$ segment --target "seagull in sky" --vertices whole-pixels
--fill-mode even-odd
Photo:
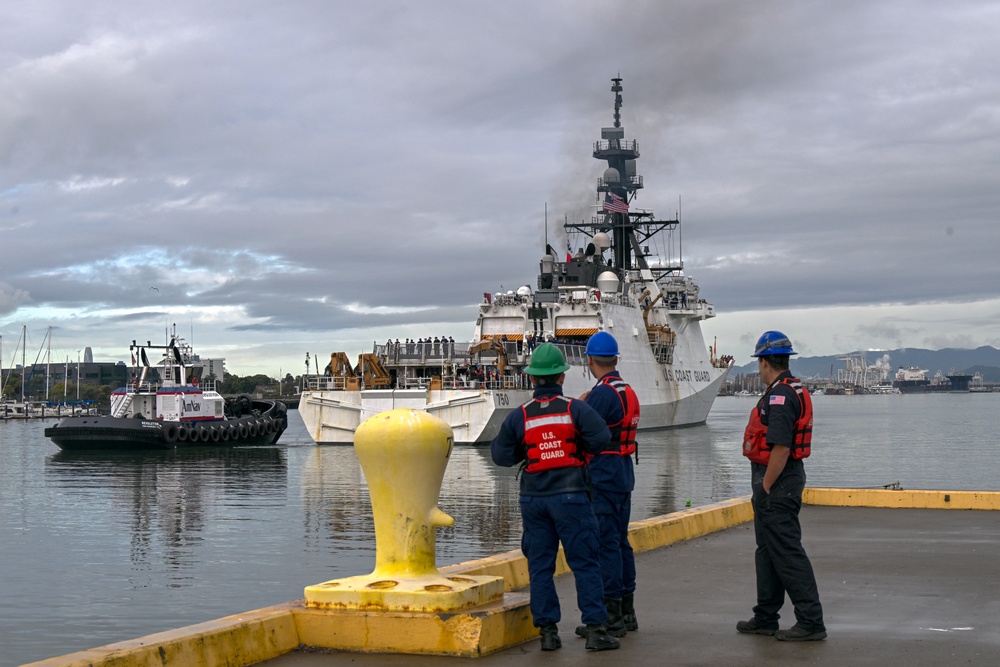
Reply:
[[[149,289],[150,290],[154,290],[157,292],[159,292],[159,290],[158,288],[154,286],[150,286]]]

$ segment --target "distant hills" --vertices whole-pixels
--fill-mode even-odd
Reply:
[[[899,367],[915,367],[926,370],[930,379],[938,370],[947,375],[954,371],[972,375],[979,371],[986,383],[1000,383],[1000,350],[988,345],[973,349],[946,348],[939,350],[913,348],[873,351],[855,351],[847,354],[809,357],[792,356],[790,369],[795,376],[804,379],[836,378],[838,369],[846,369],[846,363],[841,357],[864,355],[867,365],[884,365],[888,367],[890,382]],[[734,367],[730,373],[730,377],[741,374],[745,375],[757,372],[757,363],[753,362],[744,366]]]

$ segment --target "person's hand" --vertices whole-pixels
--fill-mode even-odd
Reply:
[[[581,400],[586,400],[589,395],[590,391],[591,390],[589,390],[585,392],[578,398]]]

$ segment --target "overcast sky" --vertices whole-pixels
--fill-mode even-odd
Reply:
[[[326,358],[335,349],[355,355],[379,339],[444,335],[469,340],[481,294],[535,283],[548,206],[549,238],[563,238],[559,223],[589,216],[603,164],[591,157],[592,143],[612,121],[611,77],[623,77],[622,125],[642,151],[637,167],[646,184],[634,203],[668,218],[682,207],[684,264],[719,315],[704,324],[707,339],[744,364],[763,329],[782,329],[804,356],[896,347],[1000,347],[1000,5],[994,1],[774,1],[350,2],[188,2],[34,0],[4,3],[0,31],[0,332],[6,369],[25,325],[29,364],[52,326],[52,359],[61,362],[90,345],[98,362],[125,359],[131,339],[161,341],[172,322],[203,356],[225,357],[230,373],[301,374],[306,352]]]

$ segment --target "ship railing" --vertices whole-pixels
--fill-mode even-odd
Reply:
[[[607,304],[618,305],[633,306],[635,302],[631,296],[627,294],[602,292],[600,295],[600,302]]]
[[[441,379],[441,388],[457,390],[466,389],[476,389],[482,386],[484,382],[478,381],[475,377],[457,376],[455,377],[446,377]],[[405,378],[399,383],[398,388],[403,389],[426,389],[431,383],[431,378],[423,377],[414,377],[412,378]]]
[[[451,341],[439,341],[438,343],[430,342],[405,342],[375,345],[374,352],[385,365],[437,365],[449,362],[455,362],[462,363],[468,360],[470,343],[463,343]]]
[[[675,344],[673,341],[665,341],[656,331],[647,331],[651,350],[656,361],[661,364],[673,364],[673,355]]]
[[[531,384],[530,380],[526,374],[520,372],[516,372],[512,374],[506,374],[498,376],[488,377],[481,383],[488,389],[505,390],[516,390],[531,389]]]
[[[525,304],[529,301],[529,295],[497,293],[491,297],[491,304],[498,307],[503,306],[513,306]]]
[[[585,344],[579,343],[562,343],[556,342],[556,347],[562,351],[567,364],[583,366],[587,365],[585,350]]]
[[[160,388],[160,384],[155,382],[147,382],[139,383],[134,380],[125,385],[125,394],[140,393],[155,393]]]
[[[615,139],[608,140],[598,140],[594,142],[593,149],[595,153],[613,150],[638,151],[637,140]]]
[[[345,389],[347,377],[341,376],[312,376],[305,378],[305,389],[311,391],[336,391]]]

